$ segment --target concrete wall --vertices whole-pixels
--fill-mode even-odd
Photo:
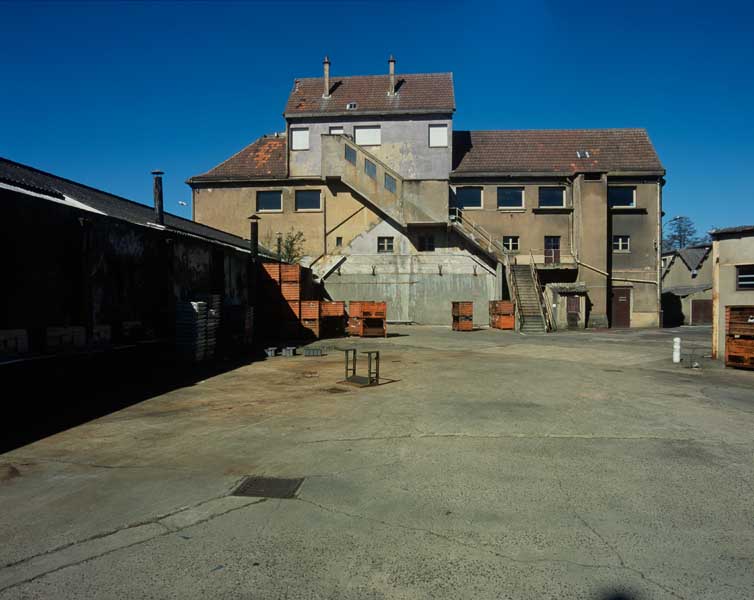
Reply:
[[[289,150],[290,176],[295,177],[320,176],[321,154],[321,135],[330,133],[330,127],[343,127],[346,135],[354,136],[354,126],[379,125],[381,129],[381,146],[366,146],[367,150],[400,174],[404,179],[446,179],[451,169],[452,155],[452,115],[446,114],[385,117],[373,117],[365,116],[294,119],[288,119],[289,140],[291,127],[309,127],[309,150]],[[444,124],[448,126],[448,148],[429,148],[429,124]]]
[[[713,264],[713,356],[723,358],[725,349],[725,307],[736,305],[754,305],[754,291],[736,291],[736,265],[754,265],[754,233],[749,232],[735,235],[726,235],[722,238],[713,242],[712,260]]]

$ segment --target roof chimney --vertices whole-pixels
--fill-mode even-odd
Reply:
[[[326,55],[323,62],[324,72],[324,89],[323,98],[330,98],[330,59]]]
[[[155,222],[160,225],[164,225],[163,197],[162,176],[165,172],[158,170],[152,171],[153,177],[153,194],[154,200]]]
[[[395,59],[392,54],[391,54],[388,60],[389,70],[389,86],[388,95],[391,96],[395,94]]]

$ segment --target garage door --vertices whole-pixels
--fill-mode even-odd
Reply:
[[[693,325],[710,325],[712,322],[712,299],[706,299],[704,300],[692,300],[691,323]]]

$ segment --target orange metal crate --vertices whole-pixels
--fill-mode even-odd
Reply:
[[[473,302],[465,301],[453,301],[452,304],[452,316],[462,316],[473,317]]]
[[[515,321],[513,315],[492,315],[490,323],[491,327],[503,330],[511,330],[515,329]]]
[[[281,265],[278,263],[262,263],[263,270],[269,278],[276,282],[280,282],[281,270]]]
[[[473,331],[473,318],[466,316],[453,316],[452,329],[455,331]]]
[[[302,278],[301,275],[302,267],[297,264],[284,264],[280,266],[280,280],[285,283],[300,283]]]
[[[327,316],[330,317],[340,317],[345,315],[345,303],[341,301],[322,301],[320,304],[320,312],[323,317]]]
[[[319,319],[321,314],[319,301],[301,301],[301,318],[309,320],[312,319]]]
[[[509,301],[501,301],[490,301],[489,305],[490,315],[509,315],[514,314],[513,302]]]
[[[280,287],[281,293],[284,299],[289,301],[296,300],[300,300],[300,285],[297,283],[281,283]]]

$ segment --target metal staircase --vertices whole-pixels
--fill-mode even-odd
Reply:
[[[521,322],[520,329],[521,333],[545,333],[547,330],[542,307],[541,295],[536,282],[532,273],[530,265],[512,265],[512,275],[518,294],[520,305]]]

